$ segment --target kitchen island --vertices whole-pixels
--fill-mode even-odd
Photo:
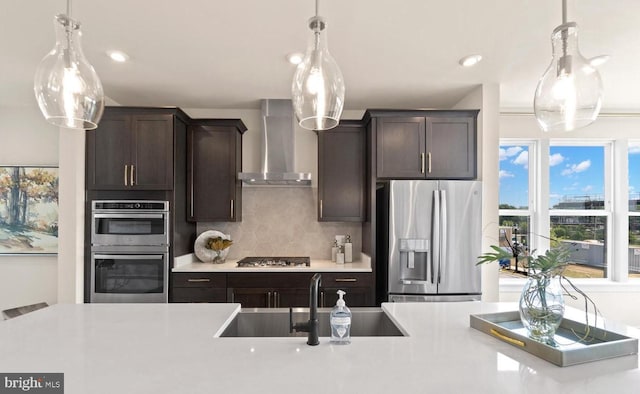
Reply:
[[[66,394],[142,393],[396,393],[637,393],[640,386],[640,372],[636,355],[561,368],[469,327],[469,314],[514,310],[516,304],[464,303],[448,303],[383,304],[383,309],[408,333],[407,337],[354,337],[348,346],[331,345],[328,338],[320,337],[320,345],[313,347],[305,344],[306,338],[220,338],[214,337],[240,309],[239,304],[58,304],[8,321],[0,322],[0,373],[18,372],[25,373],[63,372]],[[608,322],[607,329],[636,337],[640,334],[638,330]],[[572,319],[581,314],[575,310],[569,310]]]

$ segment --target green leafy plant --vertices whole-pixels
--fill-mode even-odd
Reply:
[[[225,239],[219,236],[217,237],[213,237],[208,239],[206,243],[206,247],[209,249],[216,251],[221,251],[229,247],[233,244],[233,241],[229,239]]]
[[[479,256],[476,265],[485,264],[515,257],[522,261],[527,270],[527,276],[534,281],[533,285],[526,286],[521,296],[521,314],[523,308],[537,320],[557,320],[561,318],[562,313],[557,307],[545,304],[547,299],[546,294],[547,288],[554,277],[558,277],[563,293],[575,300],[579,298],[567,289],[570,288],[584,298],[585,324],[585,333],[581,335],[574,333],[581,342],[589,340],[590,327],[589,322],[589,306],[593,307],[595,320],[593,325],[597,325],[597,319],[600,313],[594,301],[585,293],[581,290],[569,279],[564,274],[564,270],[569,264],[571,249],[567,246],[556,242],[559,246],[548,250],[543,254],[536,254],[535,250],[529,253],[523,248],[509,248],[509,250],[493,245],[491,247],[492,251]]]

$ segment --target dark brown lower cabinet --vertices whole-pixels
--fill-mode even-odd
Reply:
[[[243,308],[272,308],[309,307],[310,295],[310,280],[314,273],[201,273],[195,272],[185,273],[173,273],[172,302],[225,302],[240,303]],[[347,294],[345,298],[347,306],[360,307],[374,305],[374,287],[371,273],[321,273],[322,277],[318,297],[318,307],[333,307],[338,299],[337,291],[342,288]]]
[[[240,303],[243,308],[250,308],[305,307],[309,307],[309,284],[313,273],[229,273],[227,279],[227,299],[231,302]]]
[[[346,294],[344,298],[347,306],[354,307],[374,306],[374,290],[372,274],[368,273],[322,273],[322,283],[319,304],[320,307],[333,307],[338,299],[337,290],[343,290]]]
[[[355,287],[351,288],[343,287],[323,287],[320,294],[319,307],[331,307],[335,306],[338,299],[337,291],[342,290],[346,292],[344,299],[348,307],[359,307],[372,306],[370,293],[372,289],[368,288]]]
[[[227,302],[226,281],[226,274],[222,273],[202,273],[198,272],[190,273],[184,273],[181,272],[172,274],[171,300],[178,303],[183,302],[205,302],[203,303]]]
[[[309,307],[310,280],[314,273],[267,273],[255,274],[229,273],[227,281],[227,301],[240,303],[245,308],[268,308]],[[348,306],[361,307],[374,305],[374,287],[371,273],[321,273],[322,277],[318,297],[318,307],[333,307],[338,299],[337,292],[341,288],[348,294],[344,297]]]
[[[277,308],[300,307],[308,307],[309,303],[309,290],[302,288],[229,288],[227,291],[227,296],[230,302],[240,303],[245,308],[250,308],[254,307],[263,308]]]

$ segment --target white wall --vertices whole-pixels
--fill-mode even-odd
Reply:
[[[478,118],[478,179],[483,182],[482,239],[482,251],[488,251],[490,245],[497,244],[498,239],[498,156],[499,122],[499,86],[495,84],[483,84],[474,90],[453,107],[457,109],[481,109]],[[496,263],[482,265],[482,300],[487,301],[498,302],[498,271]]]
[[[626,146],[629,139],[640,139],[640,114],[635,116],[612,116],[602,115],[592,124],[582,129],[570,132],[545,133],[540,130],[532,114],[525,115],[501,114],[500,119],[500,138],[507,138],[540,139],[544,140],[551,139],[575,140],[579,143],[589,139],[606,140],[615,140],[618,145]],[[592,280],[575,280],[580,288],[584,291],[594,300],[605,317],[640,327],[640,314],[637,307],[640,303],[640,280],[630,280],[626,283],[603,284]],[[500,286],[500,301],[516,301],[519,296],[521,286],[509,284]],[[578,308],[584,307],[580,301],[575,301],[566,298],[567,303]],[[622,194],[623,204],[626,204],[626,190],[616,190]],[[614,176],[624,175],[626,168],[620,168]],[[625,218],[613,219],[619,222]],[[626,254],[618,258],[627,258]],[[547,179],[544,175],[540,179]]]
[[[58,260],[58,284],[57,291],[59,303],[82,303],[84,299],[84,212],[85,190],[85,143],[86,131],[60,128],[59,133],[59,169],[59,237]]]
[[[34,103],[34,107],[14,108],[0,108],[0,165],[33,165],[58,166],[58,128],[48,125]],[[57,256],[38,256],[32,255],[12,256],[0,255],[0,310],[43,301],[52,304],[57,302]]]

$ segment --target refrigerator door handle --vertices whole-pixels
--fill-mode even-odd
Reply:
[[[440,233],[441,240],[440,249],[440,257],[438,267],[438,283],[442,282],[441,281],[442,273],[442,261],[447,261],[447,250],[448,246],[447,233],[447,199],[446,190],[441,190],[440,193],[441,197],[440,210],[440,215],[441,229]]]
[[[438,190],[434,190],[433,195],[434,202],[433,209],[434,214],[432,224],[433,250],[430,261],[430,270],[429,274],[430,280],[433,285],[434,282],[434,259],[437,259],[438,266],[440,263],[440,249],[441,245],[440,240],[440,198]]]
[[[406,280],[404,279],[400,281],[403,285],[428,285],[429,283],[429,281],[411,280]]]

